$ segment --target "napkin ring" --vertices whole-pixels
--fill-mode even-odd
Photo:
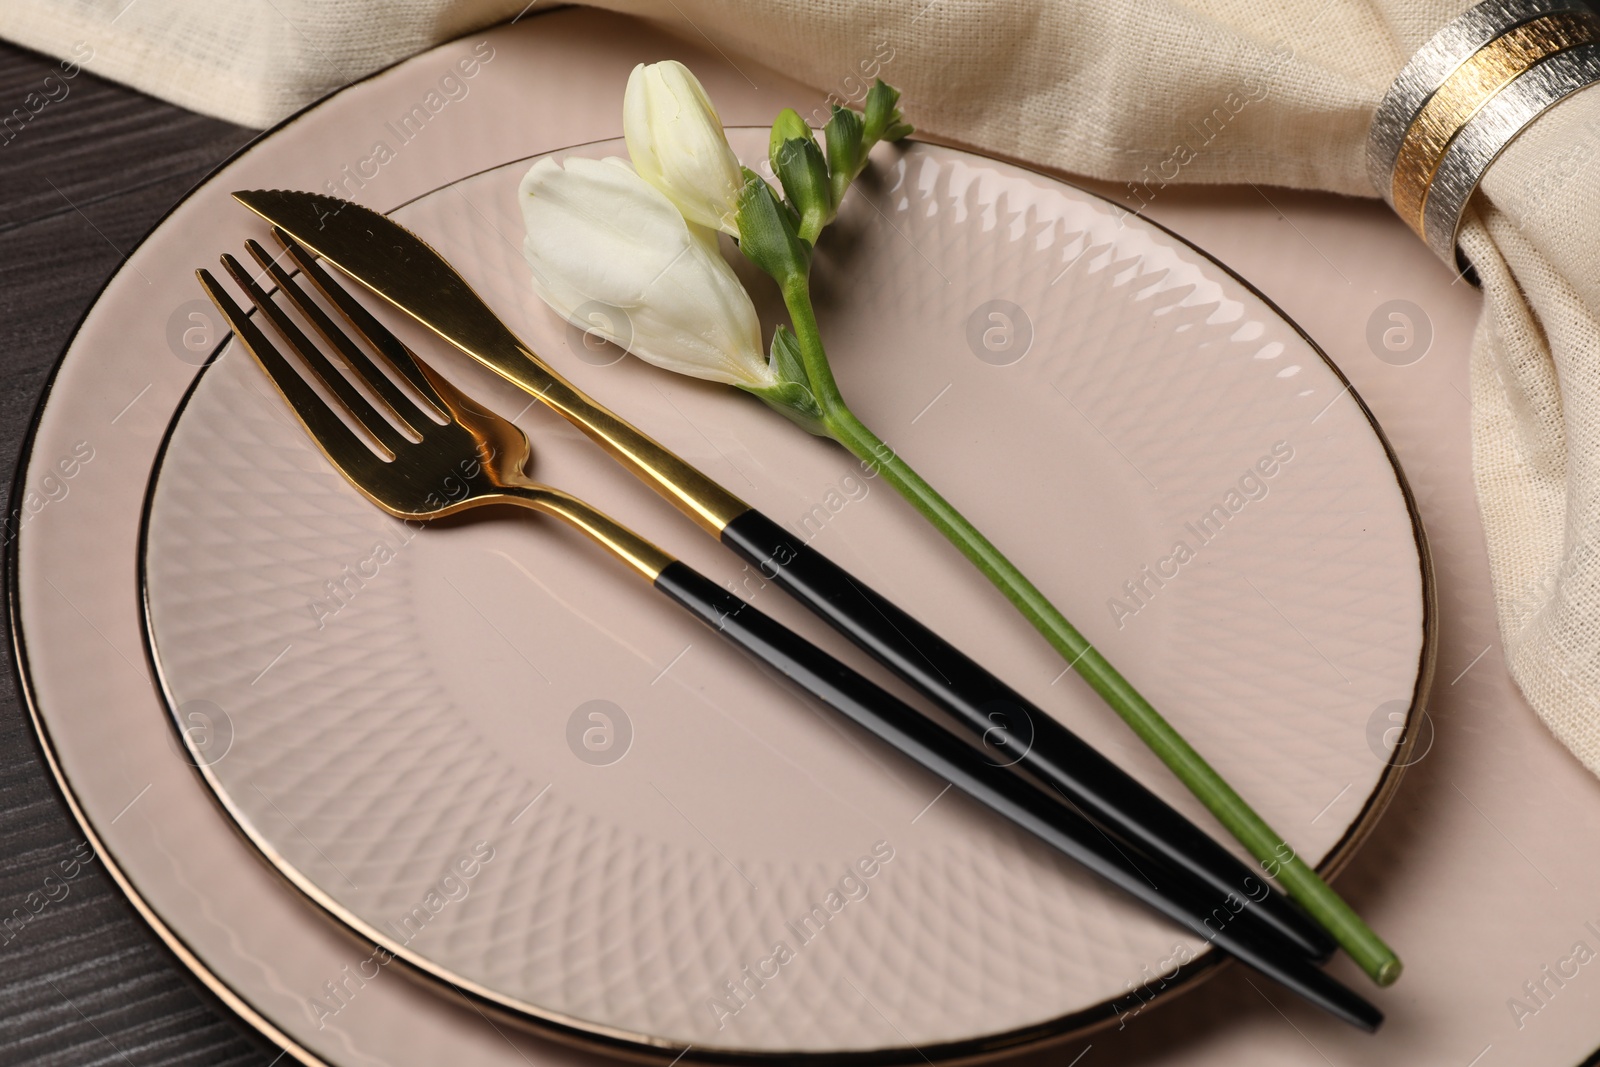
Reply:
[[[1583,0],[1486,0],[1455,18],[1411,57],[1383,98],[1368,134],[1367,161],[1371,181],[1405,222],[1446,262],[1456,266],[1456,238],[1464,208],[1490,165],[1513,139],[1544,111],[1572,93],[1600,81],[1600,13]]]

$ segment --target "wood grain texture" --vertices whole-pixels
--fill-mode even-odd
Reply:
[[[198,116],[82,73],[60,80],[57,61],[0,43],[0,467],[8,496],[21,445],[44,383],[80,318],[124,257],[174,202],[255,132]],[[0,919],[13,918],[11,928],[0,927],[0,1065],[266,1065],[280,1054],[187,975],[96,863],[68,881],[60,881],[59,866],[82,841],[50,778],[14,684],[0,685]],[[54,71],[53,99],[24,121],[29,93],[40,93]],[[35,913],[44,883],[53,873],[52,900]],[[15,676],[7,637],[3,670]]]

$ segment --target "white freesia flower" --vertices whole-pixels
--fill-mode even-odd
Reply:
[[[636,173],[625,160],[572,158],[563,165],[548,157],[539,161],[526,173],[519,190],[526,231],[523,251],[532,269],[536,293],[564,318],[656,365],[680,373],[732,385],[765,388],[777,382],[762,351],[759,320],[751,299],[716,246],[716,233],[688,223],[671,201]],[[619,309],[624,315],[588,315],[585,306],[597,303]]]
[[[700,82],[687,67],[675,60],[636,66],[629,77],[624,97],[623,124],[629,155],[639,175],[667,196],[690,222],[738,237],[738,195],[744,181],[740,165],[727,140],[720,119]]]

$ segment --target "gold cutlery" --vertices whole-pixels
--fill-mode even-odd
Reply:
[[[537,482],[524,473],[533,451],[522,429],[475,403],[427,366],[327,274],[309,253],[278,233],[292,259],[378,357],[418,395],[413,399],[256,241],[246,242],[249,252],[285,298],[339,356],[342,371],[232,255],[221,257],[226,270],[331,398],[326,398],[273,344],[255,318],[245,313],[209,271],[197,271],[202,286],[332,465],[377,506],[401,519],[424,520],[495,504],[527,507],[572,524],[705,624],[837,711],[995,811],[1181,925],[1346,1021],[1372,1031],[1383,1017],[1372,1005],[1271,936],[1270,928],[1246,922],[1215,921],[1216,909],[1189,880],[1147,860],[1143,868],[1100,827],[1009,767],[997,766],[980,750],[621,524],[570,494]]]
[[[268,222],[461,350],[556,410],[653,489],[768,578],[955,718],[972,736],[1002,747],[1001,758],[1047,781],[1071,803],[1150,858],[1188,880],[1213,904],[1244,901],[1242,922],[1260,925],[1287,950],[1320,960],[1332,953],[1333,941],[1318,924],[1210,836],[1060,723],[908,613],[568,382],[505,325],[448,262],[416,235],[382,214],[334,197],[295,191],[248,191],[233,196]]]

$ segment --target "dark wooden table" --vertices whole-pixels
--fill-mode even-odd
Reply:
[[[185,192],[256,132],[200,116],[82,73],[70,81],[70,91],[25,122],[0,127],[0,464],[7,498],[21,443],[46,379],[85,310],[128,252]],[[0,934],[0,1065],[267,1065],[281,1055],[191,979],[96,865],[70,883],[68,894],[19,928]],[[0,682],[0,918],[11,915],[81,840],[56,790],[12,682]],[[9,116],[56,66],[54,60],[0,43],[0,116]],[[8,633],[3,654],[6,675],[15,676]]]

